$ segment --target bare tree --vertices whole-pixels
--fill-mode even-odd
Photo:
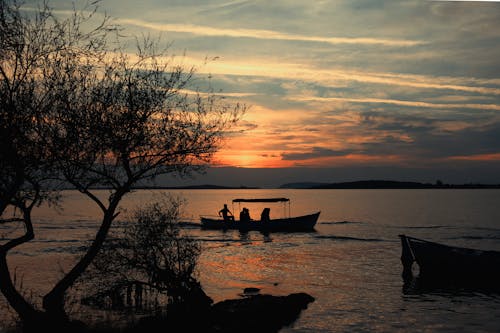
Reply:
[[[65,87],[63,80],[70,78],[59,74],[70,64],[79,64],[82,60],[102,58],[108,32],[114,28],[107,24],[108,18],[104,17],[100,23],[87,31],[82,31],[81,26],[93,19],[97,6],[86,6],[80,11],[75,10],[72,16],[64,20],[55,18],[45,1],[33,15],[23,15],[19,3],[15,0],[0,0],[0,137],[1,141],[0,152],[0,165],[2,169],[0,176],[0,215],[13,197],[21,193],[26,194],[46,179],[52,161],[48,147],[44,145],[48,120],[48,115],[55,105],[66,99],[67,92],[62,94],[56,87]],[[30,192],[30,198],[36,202],[42,196]]]
[[[63,59],[70,59],[74,62],[91,55],[100,56],[108,30],[106,17],[95,28],[84,32],[80,26],[92,19],[96,6],[91,6],[75,12],[70,18],[63,20],[56,19],[45,2],[31,15],[23,15],[19,3],[15,0],[0,0],[0,6],[0,216],[10,204],[20,209],[25,230],[23,235],[11,239],[0,246],[0,289],[10,304],[24,322],[36,324],[42,320],[43,315],[32,306],[15,288],[7,263],[7,256],[10,250],[34,238],[34,232],[31,217],[32,210],[44,200],[57,197],[51,187],[55,175],[53,159],[46,143],[47,130],[50,123],[48,115],[61,98],[53,90],[54,84],[60,81],[58,70]]]
[[[89,265],[100,249],[113,222],[118,214],[117,209],[122,197],[136,185],[149,181],[162,174],[171,173],[186,174],[204,168],[219,145],[225,130],[237,120],[242,110],[239,105],[229,105],[213,94],[204,95],[187,93],[194,74],[194,69],[186,70],[182,67],[171,64],[165,53],[157,52],[155,43],[147,39],[138,48],[134,58],[122,52],[105,60],[100,66],[104,71],[98,72],[90,79],[86,74],[81,81],[71,80],[72,90],[75,95],[75,102],[57,109],[54,114],[55,124],[51,146],[55,147],[53,154],[66,180],[81,192],[90,197],[102,210],[102,223],[92,244],[85,255],[54,288],[44,299],[43,308],[59,315],[63,314],[64,294]],[[91,189],[104,186],[111,191],[107,201],[100,200]]]
[[[65,323],[69,320],[64,309],[64,295],[90,264],[100,250],[117,215],[120,201],[136,185],[154,180],[158,175],[175,172],[182,175],[202,170],[218,148],[226,129],[238,119],[246,107],[228,103],[211,93],[194,93],[195,70],[176,65],[164,50],[158,50],[158,42],[147,38],[137,43],[137,53],[128,55],[123,49],[109,50],[105,44],[111,28],[106,17],[94,28],[84,33],[81,28],[95,14],[96,6],[91,6],[91,10],[77,11],[67,20],[57,20],[45,2],[33,17],[22,15],[16,1],[1,0],[0,22],[2,37],[1,65],[0,69],[2,146],[0,161],[7,164],[2,166],[0,178],[6,182],[0,188],[0,213],[8,204],[21,208],[26,231],[24,235],[0,246],[0,289],[25,323],[56,322]],[[82,257],[43,299],[44,312],[35,311],[32,305],[25,301],[12,284],[6,258],[11,249],[32,239],[34,234],[31,218],[32,209],[51,193],[55,178],[62,179],[93,200],[102,210],[102,220],[93,242]],[[104,187],[111,191],[106,201],[99,199],[94,190]]]
[[[208,306],[213,302],[204,293],[194,275],[201,247],[198,242],[181,232],[179,221],[183,202],[178,198],[169,196],[160,201],[149,204],[136,210],[130,220],[115,232],[112,238],[108,239],[89,269],[79,281],[87,302],[100,307],[118,309],[130,308],[142,311],[147,310],[155,312],[169,305],[174,307],[183,306],[201,308]]]

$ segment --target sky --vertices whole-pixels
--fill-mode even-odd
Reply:
[[[100,5],[129,35],[151,34],[171,44],[170,51],[182,58],[183,63],[196,66],[199,76],[210,75],[212,87],[226,96],[228,100],[246,103],[250,107],[235,130],[231,131],[212,164],[225,169],[211,171],[197,182],[225,183],[220,177],[221,170],[240,172],[235,181],[247,185],[250,180],[258,185],[269,185],[277,181],[277,175],[294,174],[279,181],[348,181],[362,179],[395,179],[433,182],[438,178],[451,183],[481,182],[500,183],[500,42],[500,2],[475,1],[377,0],[323,0],[309,1],[287,0],[153,0],[149,1],[103,0]],[[54,0],[49,3],[62,12],[71,6],[68,1]]]

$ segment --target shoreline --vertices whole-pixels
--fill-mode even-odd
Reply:
[[[180,304],[164,312],[159,309],[143,316],[138,312],[127,312],[131,309],[115,310],[96,310],[103,312],[108,312],[110,316],[105,319],[88,322],[77,319],[71,319],[62,326],[52,323],[44,323],[43,327],[31,327],[30,323],[24,323],[29,332],[37,332],[40,328],[42,331],[57,332],[67,331],[82,333],[115,333],[162,332],[166,330],[175,332],[192,331],[225,333],[236,332],[278,332],[283,328],[292,324],[297,320],[302,312],[307,309],[309,304],[315,301],[314,297],[306,293],[300,292],[282,296],[277,296],[265,294],[246,294],[240,298],[234,299],[227,299],[207,306],[195,299],[193,303]],[[0,328],[0,332],[11,333],[27,332],[15,319],[11,324]]]

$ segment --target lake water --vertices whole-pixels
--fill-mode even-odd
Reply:
[[[284,328],[282,332],[496,332],[500,331],[500,295],[467,290],[433,291],[422,293],[403,293],[402,268],[400,261],[401,249],[398,233],[458,246],[486,249],[500,250],[500,190],[220,190],[168,191],[186,198],[184,221],[198,223],[199,215],[215,215],[225,202],[231,208],[232,198],[287,197],[291,199],[291,215],[300,215],[321,211],[315,233],[273,233],[267,236],[257,232],[241,234],[237,231],[203,231],[191,223],[186,226],[185,231],[202,242],[204,250],[200,260],[199,279],[208,295],[217,301],[229,298],[238,298],[244,287],[258,287],[265,293],[281,295],[297,292],[306,292],[317,298],[291,327]],[[57,212],[47,207],[42,207],[35,212],[37,239],[14,250],[9,260],[18,277],[22,277],[24,287],[40,294],[47,291],[62,271],[68,267],[96,229],[99,210],[92,202],[74,191],[63,192],[62,211]],[[129,194],[123,202],[120,218],[124,218],[138,205],[143,205],[166,191],[139,190]],[[271,218],[280,216],[285,212],[280,204],[271,204]],[[263,206],[245,204],[257,219]],[[6,234],[7,226],[0,226],[0,236],[5,240],[14,234]],[[240,208],[236,203],[234,209],[237,213]]]

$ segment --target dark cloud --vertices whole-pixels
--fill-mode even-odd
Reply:
[[[253,130],[258,128],[259,126],[257,123],[251,122],[245,120],[241,120],[237,125],[243,128],[242,130],[244,131],[248,131]]]
[[[320,147],[313,147],[310,152],[300,153],[282,153],[282,160],[305,160],[317,158],[328,157],[340,156],[344,156],[348,155],[352,153],[352,151],[346,150],[334,150],[326,148]]]
[[[458,156],[471,156],[481,154],[493,154],[500,153],[500,122],[479,126],[467,126],[463,128],[453,129],[441,128],[444,121],[421,118],[413,118],[407,119],[380,119],[369,122],[374,130],[393,134],[376,141],[364,143],[362,147],[364,153],[372,155],[380,155],[393,154],[414,159],[421,159],[444,158]],[[408,140],[397,139],[403,134]],[[453,126],[453,120],[448,121]]]
[[[319,132],[321,131],[317,128],[311,127],[306,127],[302,129],[304,130],[302,131],[309,132],[313,132],[311,133]]]
[[[491,125],[474,128],[469,128],[448,132],[440,132],[432,134],[422,135],[416,138],[414,145],[425,151],[425,156],[436,157],[471,156],[483,154],[493,154],[500,153],[500,123],[496,123]]]

